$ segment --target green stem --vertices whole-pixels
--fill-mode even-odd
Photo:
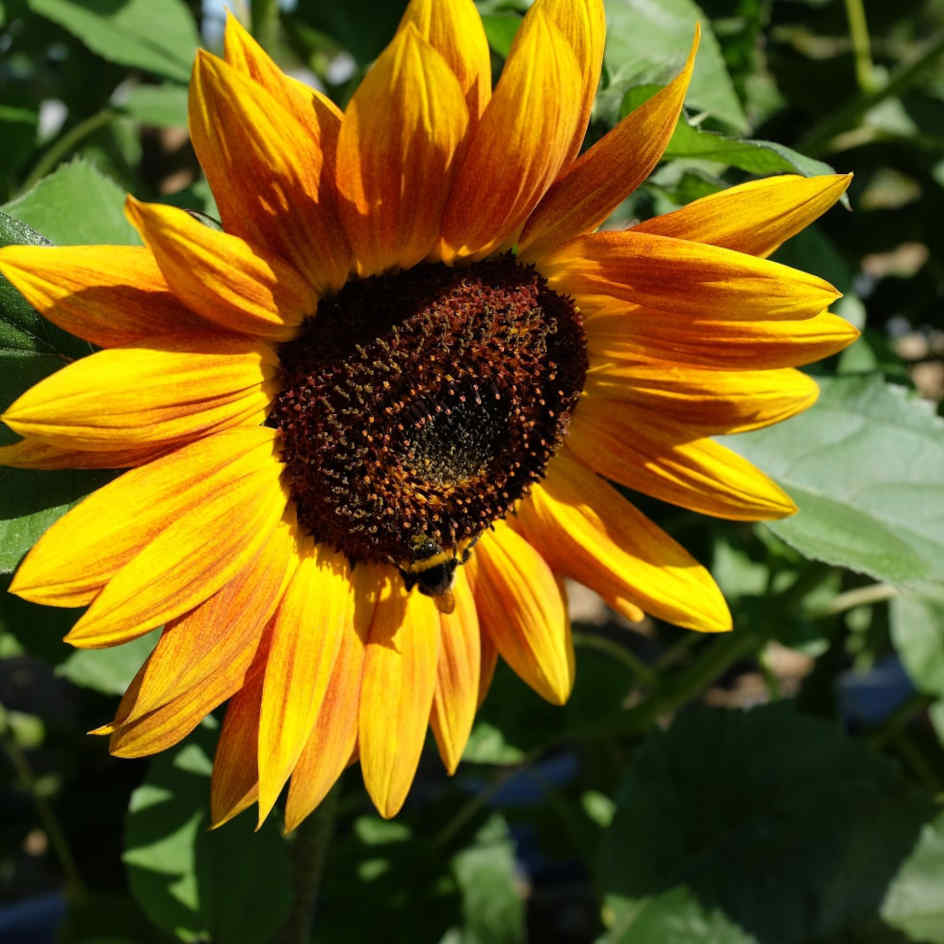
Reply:
[[[49,173],[86,137],[108,124],[118,116],[118,112],[106,107],[78,124],[55,140],[38,161],[18,192],[25,193]]]
[[[637,676],[641,683],[648,687],[653,687],[659,682],[659,675],[655,670],[626,647],[600,635],[578,631],[573,633],[573,639],[575,646],[593,648],[605,653],[625,665]]]
[[[855,60],[855,66],[857,82],[861,91],[867,93],[874,91],[873,66],[870,48],[870,40],[863,0],[845,0],[846,9]]]
[[[262,47],[271,54],[274,48],[278,33],[279,13],[277,0],[251,0],[251,32]]]
[[[886,583],[878,583],[856,588],[837,595],[822,610],[815,613],[813,618],[821,618],[830,617],[845,612],[858,606],[868,605],[887,601],[897,596],[900,592],[893,586]]]

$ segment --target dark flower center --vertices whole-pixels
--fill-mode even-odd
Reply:
[[[570,300],[554,293],[533,267],[521,265],[509,254],[464,267],[424,264],[405,271],[349,281],[337,294],[323,299],[296,339],[279,347],[282,386],[268,421],[282,432],[282,456],[300,524],[317,540],[344,552],[352,560],[404,564],[412,560],[420,543],[458,549],[500,519],[544,472],[580,396],[586,372],[585,340],[581,319]]]

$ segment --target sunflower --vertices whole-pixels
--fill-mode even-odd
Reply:
[[[811,405],[818,388],[794,367],[842,349],[857,332],[826,309],[839,295],[829,283],[764,258],[838,199],[849,178],[780,176],[738,186],[620,232],[595,230],[655,166],[676,126],[691,75],[698,36],[681,74],[581,154],[601,67],[605,28],[603,0],[537,0],[526,15],[494,90],[487,39],[472,0],[412,0],[395,35],[341,113],[327,98],[282,73],[232,16],[227,22],[224,59],[199,52],[190,89],[190,131],[219,208],[222,230],[169,206],[126,201],[143,247],[3,248],[0,269],[47,319],[103,349],[43,380],[18,399],[2,418],[23,440],[1,450],[0,462],[19,467],[128,469],[53,524],[21,564],[10,589],[34,603],[87,609],[65,639],[79,648],[119,645],[163,625],[163,634],[103,732],[117,756],[141,756],[168,748],[228,699],[214,766],[210,806],[217,825],[257,801],[261,822],[287,783],[286,828],[292,829],[315,808],[347,765],[359,761],[367,791],[385,818],[404,804],[430,726],[445,766],[454,772],[499,656],[538,694],[559,705],[571,692],[575,663],[561,578],[585,583],[631,621],[650,615],[709,633],[730,629],[730,614],[709,573],[627,501],[611,482],[705,514],[748,521],[788,516],[796,507],[774,482],[709,436],[768,426]]]

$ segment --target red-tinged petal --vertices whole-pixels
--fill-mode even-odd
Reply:
[[[805,228],[833,205],[845,191],[851,182],[852,174],[818,176],[806,178],[793,175],[778,176],[748,182],[695,201],[676,211],[644,221],[633,227],[634,231],[702,242],[764,257],[772,253],[786,240]]]
[[[529,219],[520,239],[520,251],[524,259],[540,261],[546,253],[571,239],[596,229],[624,199],[646,179],[659,161],[675,129],[691,78],[700,32],[698,27],[688,60],[679,75],[667,86],[624,118],[618,125],[577,159],[553,185]]]
[[[450,774],[455,772],[469,736],[478,704],[481,669],[481,635],[475,602],[467,580],[465,570],[461,568],[457,571],[453,589],[455,608],[452,614],[440,614],[441,644],[437,673],[437,682],[430,722],[443,763]]]
[[[711,575],[684,550],[595,474],[571,458],[566,451],[559,454],[550,465],[547,476],[518,507],[518,523],[527,539],[557,573],[565,574],[596,591],[617,611],[636,615],[637,606],[658,617],[681,626],[709,632],[731,630],[731,615]]]
[[[270,402],[269,380],[276,374],[278,362],[274,350],[263,343],[222,337],[200,341],[179,342],[168,340],[143,348],[117,348],[96,353],[73,363],[33,386],[10,406],[2,418],[16,433],[40,439],[60,448],[112,452],[139,447],[177,445],[233,426],[263,422]]]
[[[47,470],[62,469],[118,469],[141,466],[171,451],[176,446],[147,446],[125,449],[119,447],[112,451],[86,451],[61,447],[39,440],[28,438],[7,446],[0,447],[0,465],[18,468]]]
[[[796,506],[777,484],[736,453],[710,439],[695,438],[690,431],[658,414],[613,401],[592,398],[581,403],[573,418],[566,444],[583,463],[605,477],[640,492],[701,513],[735,520],[754,521],[780,518],[795,513]]]
[[[396,814],[404,802],[418,765],[428,725],[437,678],[437,666],[440,644],[439,614],[431,599],[415,590],[408,595],[397,572],[388,568],[377,602],[366,648],[359,714],[359,754],[365,786],[381,816],[388,819]]]
[[[350,624],[354,602],[351,581],[351,568],[344,556],[324,546],[315,547],[309,539],[303,549],[299,563],[273,621],[270,651],[266,665],[259,728],[259,822],[264,821],[294,769],[317,719],[334,667],[346,626]]]
[[[553,289],[575,297],[580,308],[592,311],[598,307],[600,296],[658,310],[667,319],[685,316],[708,319],[794,320],[817,315],[841,294],[821,278],[772,262],[731,250],[678,239],[626,230],[602,232],[578,238],[542,258],[541,269]]]
[[[11,591],[27,600],[48,605],[71,607],[89,604],[107,582],[174,521],[196,512],[215,496],[223,493],[271,460],[275,433],[266,428],[248,428],[224,432],[192,444],[140,468],[128,472],[86,498],[48,529],[23,561],[11,585]]]
[[[169,206],[142,203],[129,196],[126,205],[128,216],[152,252],[171,290],[191,310],[228,331],[280,341],[293,337],[302,319],[316,310],[317,298],[310,286],[295,270],[280,258],[253,247],[237,236],[218,231],[199,222],[184,210]]]
[[[503,522],[496,522],[492,532],[486,532],[476,546],[473,557],[473,583],[481,627],[491,638],[503,658],[519,676],[541,696],[554,704],[563,704],[570,695],[574,678],[574,658],[569,621],[559,587],[549,566],[532,546]]]
[[[144,247],[114,246],[44,247],[26,246],[0,247],[0,271],[45,318],[71,333],[102,347],[141,344],[161,335],[202,336],[213,327],[185,308],[171,292],[150,251]]]
[[[487,633],[482,632],[480,636],[481,644],[481,669],[477,707],[481,707],[487,695],[494,677],[498,659],[498,650]]]
[[[402,18],[398,32],[410,24],[416,28],[420,34],[444,59],[457,78],[466,100],[470,121],[474,125],[484,110],[491,96],[491,63],[489,47],[480,16],[472,0],[411,0]]]
[[[372,275],[393,267],[409,268],[428,255],[438,240],[443,207],[455,172],[455,160],[468,124],[468,114],[460,84],[442,56],[408,23],[370,69],[346,109],[338,143],[337,173],[341,215],[360,275]]]
[[[190,91],[190,128],[193,145],[213,191],[225,230],[290,261],[317,291],[334,291],[344,283],[351,268],[350,251],[338,220],[333,169],[326,157],[330,134],[316,135],[313,125],[303,125],[259,83],[202,50],[197,55]]]
[[[479,259],[515,244],[523,223],[556,177],[570,149],[580,113],[583,84],[571,47],[558,28],[539,10],[532,10],[524,19],[493,96],[474,131],[457,173],[444,213],[442,255],[448,262],[457,257]]]

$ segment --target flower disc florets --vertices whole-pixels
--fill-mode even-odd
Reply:
[[[542,474],[561,439],[581,392],[587,368],[582,321],[571,301],[551,291],[533,267],[521,265],[509,254],[463,267],[427,263],[408,270],[348,282],[338,293],[322,300],[298,338],[281,346],[282,386],[268,421],[282,432],[282,457],[300,523],[315,539],[345,552],[352,561],[402,562],[409,559],[417,538],[428,536],[447,549],[474,538],[505,514]]]

